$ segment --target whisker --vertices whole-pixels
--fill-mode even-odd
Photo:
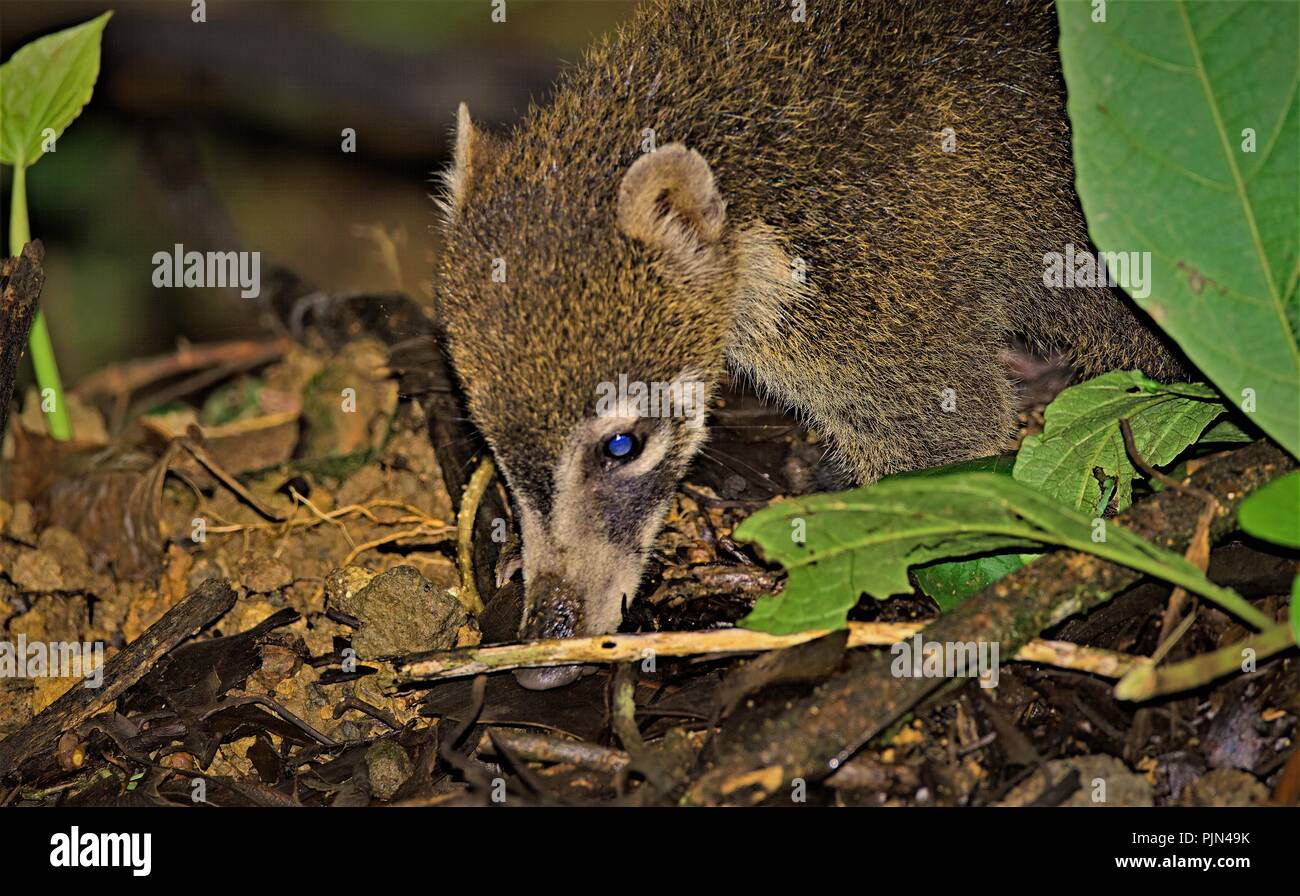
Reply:
[[[706,447],[701,450],[702,455],[730,472],[743,478],[742,471],[727,461],[731,461],[742,466],[750,473],[757,477],[762,481],[770,481],[770,477],[760,470],[732,455],[721,452],[715,453],[716,449]]]

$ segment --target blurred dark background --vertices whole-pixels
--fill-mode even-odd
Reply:
[[[562,65],[576,61],[589,41],[627,18],[635,4],[624,0],[507,0],[505,23],[493,22],[491,0],[210,0],[205,23],[193,23],[191,0],[133,0],[111,3],[70,0],[0,0],[0,57],[43,35],[115,9],[105,33],[101,72],[90,104],[49,153],[28,171],[31,232],[46,243],[47,281],[42,299],[66,385],[110,362],[169,351],[180,338],[201,342],[263,333],[258,304],[232,291],[155,289],[152,255],[182,242],[186,249],[260,250],[264,284],[271,264],[283,265],[328,292],[401,289],[424,303],[430,300],[430,269],[436,253],[434,175],[445,163],[457,102],[467,101],[478,124],[504,130],[535,101],[544,102]],[[10,170],[4,166],[2,213],[7,228]],[[342,151],[344,127],[356,130],[356,153]]]

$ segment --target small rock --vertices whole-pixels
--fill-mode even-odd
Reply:
[[[220,578],[224,575],[222,569],[211,558],[199,556],[190,569],[186,579],[186,589],[187,593],[196,589],[210,578]]]
[[[11,619],[9,629],[11,636],[24,635],[29,643],[37,641],[50,642],[80,642],[88,623],[88,604],[84,597],[76,595],[44,595],[34,601],[30,610]]]
[[[1183,792],[1186,787],[1206,773],[1206,767],[1203,756],[1199,752],[1188,750],[1177,750],[1155,757],[1154,766],[1161,792],[1174,797]]]
[[[358,592],[364,588],[376,577],[377,573],[361,567],[350,566],[331,570],[327,575],[325,589],[328,607],[338,610]]]
[[[293,574],[287,565],[275,558],[264,556],[259,556],[248,559],[241,567],[240,582],[251,593],[270,593],[286,587],[293,582]]]
[[[895,767],[884,764],[872,755],[866,754],[854,758],[839,768],[826,782],[828,786],[838,789],[884,791],[888,790],[893,780],[893,771]]]
[[[1091,755],[1049,761],[1044,765],[1054,785],[1073,771],[1078,771],[1079,787],[1059,805],[1072,807],[1095,806],[1153,806],[1152,785],[1143,777],[1129,770],[1125,764],[1115,757],[1103,755]],[[1042,772],[1036,772],[1012,790],[999,805],[1008,806],[1022,806],[1034,802],[1046,789]]]
[[[35,551],[29,548],[20,549],[14,559],[12,580],[23,590],[29,592],[74,591],[96,593],[108,587],[108,581],[93,571],[87,553],[80,540],[70,532],[57,526],[50,526],[40,533]]]
[[[168,768],[196,771],[198,770],[198,760],[193,754],[183,751],[179,751],[162,756],[159,760],[159,765]]]
[[[66,589],[59,563],[55,556],[43,550],[25,549],[18,553],[9,574],[13,582],[22,592],[35,593],[61,591]]]
[[[110,440],[102,414],[90,402],[85,402],[69,390],[63,395],[64,409],[71,420],[72,428],[79,446],[92,447],[107,446]],[[35,385],[28,385],[21,413],[18,418],[24,430],[32,434],[47,435],[49,430],[40,395]]]
[[[8,534],[17,541],[29,542],[35,535],[35,516],[33,507],[28,501],[20,500],[13,505],[13,511],[7,525]]]
[[[246,631],[262,622],[276,613],[280,608],[266,599],[246,596],[238,600],[236,604],[223,620],[221,626],[223,632],[234,633]]]
[[[0,739],[3,739],[29,722],[33,715],[32,706],[33,679],[26,678],[22,679],[4,677],[0,677]]]
[[[360,628],[353,637],[352,644],[361,658],[375,658],[426,650],[445,649],[455,645],[461,627],[472,623],[467,612],[454,596],[424,579],[414,567],[398,566],[376,576],[360,590],[351,589],[356,577],[341,569],[329,575],[326,588],[329,607],[357,620]]]
[[[1214,717],[1203,736],[1203,748],[1208,765],[1212,768],[1250,769],[1257,765],[1267,747],[1267,740],[1260,732],[1259,712],[1254,701],[1240,698],[1245,696],[1239,684],[1233,683],[1227,693],[1235,695],[1238,699],[1228,700]]]
[[[367,750],[365,758],[371,793],[377,798],[386,801],[391,799],[402,785],[410,778],[415,766],[406,751],[393,739],[383,739],[375,743]]]
[[[56,557],[65,576],[72,571],[82,573],[82,578],[90,576],[88,555],[81,541],[69,531],[57,526],[51,526],[42,531],[38,539],[37,548]]]
[[[270,636],[262,648],[262,665],[253,677],[269,690],[273,690],[280,682],[295,675],[302,664],[302,658],[305,648],[301,638],[296,635],[275,634]]]
[[[329,365],[307,383],[302,390],[302,414],[304,425],[299,449],[305,457],[327,457],[344,455],[376,446],[398,402],[397,383],[385,377],[387,351],[377,340],[359,339],[349,343],[331,357]]]
[[[1211,771],[1188,784],[1181,793],[1179,803],[1183,805],[1221,807],[1266,805],[1269,800],[1269,789],[1250,773],[1238,769],[1218,768]]]

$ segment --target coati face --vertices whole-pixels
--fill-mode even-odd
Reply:
[[[703,408],[721,371],[732,316],[733,272],[723,204],[706,161],[680,144],[600,160],[553,157],[555,141],[531,141],[527,130],[506,143],[476,132],[463,105],[459,113],[455,164],[447,176],[446,239],[438,288],[451,354],[477,425],[493,449],[519,514],[526,598],[521,638],[558,638],[614,632],[635,593],[676,484],[704,439]],[[575,668],[523,671],[516,676],[528,687],[555,687],[578,677]]]

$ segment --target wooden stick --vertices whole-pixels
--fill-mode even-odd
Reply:
[[[28,335],[36,315],[39,296],[44,282],[43,261],[43,245],[39,239],[25,244],[21,256],[0,261],[0,438],[3,438],[18,366],[27,347]]]
[[[105,663],[101,687],[91,688],[79,684],[70,689],[23,727],[0,743],[0,779],[17,776],[21,765],[29,757],[44,753],[56,743],[61,733],[74,728],[111,704],[124,692],[148,673],[162,656],[234,607],[236,595],[225,580],[209,579],[172,608],[138,638]]]
[[[397,667],[399,682],[434,681],[511,669],[593,663],[613,663],[637,661],[649,656],[670,657],[764,652],[794,646],[826,635],[831,630],[816,630],[787,635],[776,635],[736,628],[691,632],[663,632],[644,634],[622,634],[558,640],[541,640],[433,652],[408,659]],[[1038,639],[1026,644],[1013,659],[1041,663],[1117,679],[1145,663],[1145,658],[1063,642]],[[920,633],[927,622],[892,623],[849,622],[848,647],[889,646]]]
[[[455,377],[452,372],[440,337],[432,333],[426,337],[415,337],[391,348],[390,364],[409,370],[402,378],[403,389],[419,394],[428,414],[429,435],[453,509],[459,511],[463,502],[471,470],[476,469],[481,458],[488,456],[486,443],[472,426]],[[500,488],[487,488],[481,496],[474,528],[472,562],[475,587],[482,600],[491,604],[497,591],[496,570],[501,544],[492,539],[496,519],[510,519]]]
[[[495,753],[497,742],[512,751],[521,758],[530,761],[571,764],[580,768],[615,774],[627,767],[631,760],[628,754],[620,750],[548,734],[504,728],[494,728],[482,735],[477,750],[480,754]]]
[[[476,585],[474,563],[473,539],[478,508],[495,472],[494,462],[491,457],[484,457],[465,488],[458,516],[457,557],[461,576],[460,601],[467,611],[477,616],[482,614],[484,606]]]

